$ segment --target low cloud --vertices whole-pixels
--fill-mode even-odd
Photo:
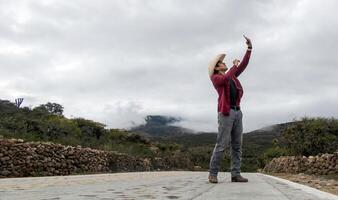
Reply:
[[[24,106],[34,106],[48,102],[56,102],[64,105],[66,117],[83,117],[99,121],[111,127],[126,128],[143,123],[147,115],[181,116],[184,120],[176,124],[199,131],[217,131],[217,94],[211,83],[207,74],[207,66],[211,58],[220,52],[227,52],[226,62],[229,66],[234,58],[242,58],[246,47],[242,34],[244,33],[252,39],[254,47],[249,65],[240,78],[245,91],[241,104],[243,112],[244,131],[248,131],[272,124],[285,122],[304,115],[311,116],[337,117],[334,102],[338,102],[338,97],[335,93],[338,83],[338,60],[335,55],[338,50],[337,42],[338,28],[337,15],[335,9],[338,5],[337,1],[273,1],[257,0],[248,2],[242,1],[214,1],[202,2],[171,0],[159,1],[149,0],[140,2],[131,0],[101,1],[78,0],[74,1],[26,1],[4,1],[0,8],[0,84],[1,98],[12,100],[19,97],[25,97]]]

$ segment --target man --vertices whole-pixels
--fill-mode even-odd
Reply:
[[[241,63],[238,59],[233,60],[233,65],[229,70],[223,60],[226,54],[219,54],[213,59],[208,68],[211,81],[218,94],[218,133],[216,143],[210,160],[209,173],[209,182],[218,184],[217,175],[220,169],[220,165],[223,158],[224,152],[227,149],[231,146],[231,182],[248,182],[248,180],[240,175],[242,135],[243,128],[242,123],[242,112],[240,108],[240,101],[243,95],[243,89],[237,77],[242,73],[248,64],[250,58],[252,47],[250,39],[243,35],[246,40],[246,43],[248,47]]]

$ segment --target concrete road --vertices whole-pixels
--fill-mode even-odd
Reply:
[[[98,200],[137,199],[184,199],[207,200],[219,199],[234,200],[288,200],[292,199],[299,200],[307,200],[338,199],[338,196],[327,193],[305,186],[278,178],[256,173],[243,173],[242,175],[250,180],[248,183],[230,183],[230,174],[223,172],[219,174],[219,184],[212,184],[207,181],[208,172],[167,171],[168,172],[142,172],[88,175],[64,176],[25,178],[14,178],[0,179],[0,200],[52,200],[63,199],[67,200],[88,199]]]

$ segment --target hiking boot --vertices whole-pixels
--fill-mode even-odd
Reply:
[[[248,182],[248,179],[245,178],[240,175],[236,176],[231,178],[231,182]]]
[[[218,180],[216,176],[209,175],[209,179],[208,177],[210,183],[218,183]]]

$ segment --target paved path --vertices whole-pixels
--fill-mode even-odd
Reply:
[[[69,200],[86,199],[100,200],[135,199],[180,199],[209,200],[218,199],[235,200],[239,199],[248,200],[307,200],[338,199],[338,196],[330,194],[305,186],[285,180],[257,173],[243,173],[243,176],[249,178],[249,183],[231,183],[229,173],[219,173],[219,184],[212,184],[207,181],[208,172],[166,171],[168,172],[141,172],[88,175],[62,176],[26,178],[14,178],[0,179],[0,200],[50,200],[65,199]]]

